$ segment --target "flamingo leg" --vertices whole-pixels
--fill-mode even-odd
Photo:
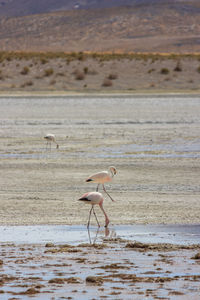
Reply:
[[[98,183],[96,190],[97,192],[99,188],[99,184]]]
[[[96,235],[94,239],[93,243],[94,245],[96,241],[98,236],[99,228],[98,226],[96,233]]]
[[[93,209],[93,204],[91,209],[90,209],[88,223],[87,224],[87,228],[89,228],[90,222],[91,213]]]
[[[106,229],[109,223],[110,222],[108,217],[102,205],[103,204],[99,204],[100,208],[102,211],[105,217],[105,227]]]
[[[90,233],[90,230],[88,226],[87,230],[88,228],[88,235],[90,244],[92,244]]]
[[[99,228],[100,226],[100,225],[95,212],[94,209],[94,207],[92,207],[93,209],[93,213],[96,219],[98,226]]]
[[[92,241],[90,233],[90,228],[87,228],[88,232],[88,235],[90,244],[93,244],[94,245],[97,239],[99,231],[99,227],[98,226],[95,237],[93,241],[92,243]]]
[[[113,202],[115,201],[107,192],[104,186],[104,184],[102,184],[103,188],[103,189],[105,192]]]

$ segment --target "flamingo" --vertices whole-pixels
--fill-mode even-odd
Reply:
[[[96,183],[98,183],[96,190],[97,192],[100,184],[102,184],[103,189],[105,192],[109,197],[112,201],[114,201],[113,199],[107,192],[104,185],[105,182],[110,182],[114,176],[117,172],[116,168],[114,166],[110,166],[112,167],[109,167],[109,171],[102,171],[92,175],[87,179],[86,178],[86,182],[88,182],[92,181]]]
[[[92,206],[89,213],[89,217],[87,225],[87,228],[89,228],[90,223],[90,219],[92,211],[96,219],[99,228],[100,226],[100,225],[95,212],[94,209],[94,205],[99,205],[99,206],[103,213],[105,217],[105,227],[107,227],[109,223],[110,222],[108,217],[103,207],[103,203],[104,199],[102,194],[98,192],[94,191],[96,192],[89,192],[82,195],[81,198],[77,199],[80,201],[82,201],[87,204],[91,204]]]
[[[51,148],[51,142],[54,142],[56,145],[57,150],[59,147],[59,146],[56,141],[55,139],[55,135],[53,134],[46,134],[48,135],[44,136],[44,138],[47,142],[46,149],[47,149],[49,143],[50,145],[50,150]]]

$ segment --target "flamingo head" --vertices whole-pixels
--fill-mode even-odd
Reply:
[[[110,170],[113,176],[116,175],[117,171],[115,167],[113,165],[112,167],[111,165]]]

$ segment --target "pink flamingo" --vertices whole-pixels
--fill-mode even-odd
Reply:
[[[101,193],[94,191],[96,192],[89,192],[82,195],[80,199],[77,199],[81,201],[82,201],[87,204],[91,204],[92,206],[89,213],[89,217],[87,225],[87,228],[89,228],[90,223],[90,219],[92,211],[96,219],[99,228],[100,226],[100,225],[95,212],[94,209],[94,205],[99,205],[99,206],[103,213],[105,217],[105,227],[107,227],[109,223],[110,222],[108,217],[103,207],[103,203],[104,199]]]
[[[105,182],[110,182],[114,176],[117,172],[116,168],[112,166],[109,168],[110,172],[106,171],[102,171],[92,175],[87,179],[86,178],[86,182],[88,182],[92,181],[96,183],[98,183],[96,190],[97,192],[100,184],[102,184],[103,189],[105,192],[109,197],[112,201],[114,201],[113,199],[107,192],[104,185]]]
[[[46,134],[48,135],[44,136],[44,139],[47,141],[46,150],[49,143],[50,145],[50,150],[51,148],[51,142],[54,142],[56,145],[57,150],[59,147],[59,146],[56,141],[55,139],[55,135],[53,134]]]

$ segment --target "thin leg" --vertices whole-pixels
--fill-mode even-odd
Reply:
[[[99,227],[98,226],[95,237],[93,241],[92,243],[92,241],[90,233],[90,228],[88,228],[88,231],[89,243],[94,245],[97,239],[99,231]]]
[[[93,205],[89,213],[89,217],[87,225],[87,228],[89,228],[90,222],[91,213],[93,209]]]
[[[99,230],[99,228],[98,226],[96,233],[96,235],[92,244],[94,245],[97,239]]]
[[[102,183],[103,189],[105,192],[113,202],[115,201],[107,192],[103,184]]]
[[[96,190],[97,193],[99,186],[99,185],[98,183]]]
[[[88,228],[88,235],[90,244],[92,244],[90,234],[90,230],[88,226],[87,230]]]
[[[94,207],[91,208],[93,208],[93,212],[97,222],[98,226],[99,228],[100,226],[100,225],[95,212],[94,209]]]
[[[108,237],[110,232],[110,231],[106,225],[105,230],[105,237]]]
[[[103,203],[99,204],[99,206],[103,213],[105,217],[105,227],[107,227],[109,223],[110,222],[108,217],[102,205],[102,204]]]

